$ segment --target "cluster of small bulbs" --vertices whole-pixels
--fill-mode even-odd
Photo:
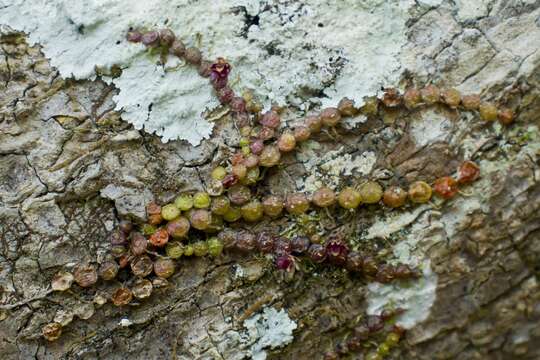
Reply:
[[[459,191],[460,187],[472,183],[480,177],[479,166],[471,161],[464,161],[458,169],[455,177],[447,176],[439,178],[431,185],[423,181],[415,181],[406,189],[394,185],[385,189],[376,181],[367,181],[357,187],[344,187],[338,193],[325,185],[310,194],[297,192],[284,196],[268,195],[260,199],[254,196],[251,187],[262,180],[262,169],[279,166],[282,155],[294,151],[299,143],[306,141],[324,128],[335,131],[343,118],[359,115],[376,116],[380,107],[412,109],[425,105],[443,104],[451,108],[478,112],[481,119],[490,122],[498,120],[506,126],[514,121],[513,111],[481,100],[477,95],[462,96],[456,89],[441,90],[432,84],[421,89],[409,88],[402,94],[395,88],[386,89],[382,98],[369,98],[361,108],[357,108],[352,100],[344,98],[337,105],[306,116],[302,124],[293,129],[283,128],[278,135],[281,124],[280,108],[275,107],[264,113],[250,92],[238,97],[228,85],[228,77],[232,67],[222,57],[213,62],[203,59],[200,49],[185,46],[169,28],[158,31],[128,31],[127,41],[144,44],[148,48],[159,48],[162,53],[174,55],[197,67],[200,75],[209,79],[221,103],[229,107],[242,136],[239,143],[239,151],[232,155],[228,165],[214,168],[206,190],[192,194],[180,194],[173,203],[161,205],[154,203],[147,204],[147,222],[135,230],[134,224],[123,220],[111,237],[111,259],[104,262],[98,268],[91,264],[79,264],[73,272],[61,271],[52,279],[52,290],[66,291],[75,283],[84,288],[94,285],[98,280],[113,281],[121,269],[128,268],[135,277],[116,289],[110,299],[115,306],[123,306],[149,297],[155,288],[166,287],[168,278],[174,274],[176,266],[175,261],[182,257],[199,256],[219,257],[224,250],[247,252],[256,251],[272,256],[276,267],[281,270],[291,272],[301,255],[316,263],[329,263],[382,283],[419,277],[419,271],[404,264],[392,265],[378,262],[374,257],[350,250],[342,234],[335,232],[323,238],[313,227],[308,227],[303,234],[287,238],[270,231],[252,232],[237,227],[243,222],[249,225],[268,219],[276,219],[287,214],[300,222],[307,217],[308,211],[340,208],[353,212],[362,205],[380,204],[391,209],[403,207],[408,203],[420,204],[429,202],[434,194],[443,199],[452,199]],[[354,331],[350,340],[325,355],[325,359],[336,359],[349,352],[363,349],[370,333],[379,333],[384,327],[384,321],[394,316],[383,313],[378,317],[368,317],[368,322]],[[384,341],[366,357],[375,360],[383,357],[397,344],[403,333],[401,328],[395,326]],[[53,341],[61,335],[62,324],[54,322],[44,326],[42,330],[44,338]],[[226,225],[236,223],[234,230]]]

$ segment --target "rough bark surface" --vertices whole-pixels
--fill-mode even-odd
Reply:
[[[334,269],[303,269],[287,280],[277,273],[267,258],[228,254],[216,261],[207,259],[183,260],[169,287],[139,305],[121,309],[105,303],[89,320],[83,320],[96,292],[110,293],[115,285],[105,284],[86,290],[75,288],[69,293],[51,293],[50,280],[57,271],[81,261],[101,262],[108,250],[107,236],[122,217],[144,218],[144,204],[153,199],[165,203],[182,191],[202,189],[210,170],[230,153],[239,136],[227,115],[218,121],[212,139],[195,148],[180,142],[162,144],[157,137],[135,130],[122,120],[111,99],[116,90],[100,81],[71,81],[60,77],[36,47],[28,47],[23,34],[5,33],[0,36],[0,344],[2,359],[95,359],[231,359],[247,357],[242,320],[260,304],[285,309],[298,326],[290,345],[267,352],[270,359],[317,359],[343,337],[366,308],[366,281]],[[340,135],[339,142],[324,134],[317,139],[321,146],[313,151],[317,157],[343,146],[342,154],[358,155],[368,150],[376,154],[376,164],[369,177],[389,184],[393,178],[431,180],[450,173],[465,156],[464,148],[486,167],[482,183],[466,190],[472,194],[436,207],[429,206],[393,236],[361,242],[362,232],[388,215],[386,210],[362,211],[348,223],[363,248],[388,248],[416,223],[425,225],[418,241],[438,277],[436,299],[426,320],[412,328],[390,359],[540,359],[540,158],[539,115],[540,55],[538,33],[540,17],[531,25],[526,18],[538,12],[539,1],[516,1],[507,6],[489,4],[488,16],[463,21],[453,11],[426,7],[409,26],[410,47],[417,48],[418,60],[425,63],[426,74],[404,74],[404,82],[418,78],[455,86],[464,83],[491,84],[481,90],[484,97],[518,106],[516,125],[502,131],[443,107],[398,114],[391,112],[357,125],[354,130]],[[279,192],[294,190],[297,179],[308,176],[304,161],[288,156],[284,167],[270,173],[264,187]],[[41,338],[41,327],[63,311],[76,315],[57,342],[50,343]],[[436,45],[426,37],[436,28],[452,36]],[[433,119],[444,119],[438,136],[429,136]],[[492,30],[509,21],[511,32]],[[343,182],[361,182],[353,176],[343,177]],[[428,134],[422,142],[414,131]],[[118,323],[129,318],[130,327]]]

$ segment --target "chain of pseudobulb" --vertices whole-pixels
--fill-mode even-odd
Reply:
[[[357,108],[352,100],[344,98],[338,104],[307,115],[301,124],[293,128],[281,127],[281,109],[275,107],[261,114],[262,107],[248,91],[239,97],[227,84],[231,66],[222,57],[213,62],[204,59],[199,49],[185,46],[169,29],[148,32],[130,31],[126,39],[132,42],[140,42],[150,49],[158,49],[163,56],[170,54],[183,59],[197,68],[199,74],[209,79],[220,102],[229,108],[241,136],[238,153],[233,154],[225,166],[217,166],[212,172],[206,191],[190,194],[180,194],[173,203],[161,205],[153,203],[147,205],[147,223],[140,225],[138,230],[130,221],[122,221],[111,237],[111,258],[98,267],[87,263],[77,265],[73,272],[61,271],[53,278],[52,285],[54,291],[66,291],[75,282],[82,287],[91,287],[100,279],[113,281],[124,267],[129,269],[136,278],[118,288],[110,297],[114,305],[121,306],[148,298],[154,290],[167,285],[166,279],[173,275],[176,267],[175,261],[182,257],[199,256],[219,257],[223,250],[246,252],[256,251],[272,256],[277,269],[291,272],[300,257],[305,257],[316,263],[325,263],[341,267],[382,283],[419,277],[419,271],[404,264],[390,264],[379,261],[373,256],[351,251],[342,234],[335,232],[322,239],[319,230],[304,227],[300,234],[288,238],[281,236],[271,229],[256,234],[244,229],[233,230],[223,225],[244,222],[251,224],[268,219],[277,219],[286,214],[298,220],[308,219],[310,210],[335,210],[356,211],[363,204],[378,204],[391,209],[429,202],[434,194],[444,199],[451,199],[459,193],[459,188],[479,179],[480,169],[473,161],[465,161],[457,170],[456,175],[441,177],[431,185],[423,181],[412,182],[406,190],[395,185],[384,189],[378,182],[368,181],[357,187],[345,187],[337,192],[324,185],[311,194],[298,192],[285,196],[269,195],[260,199],[253,196],[250,188],[262,180],[262,170],[279,166],[282,155],[295,151],[301,143],[310,139],[324,129],[332,131],[338,128],[343,118],[361,115],[372,117],[377,115],[381,109],[387,108],[411,111],[420,107],[439,104],[455,109],[477,112],[482,120],[510,125],[514,119],[513,110],[480,100],[478,95],[462,95],[455,89],[440,89],[433,85],[428,85],[421,89],[409,88],[401,95],[397,89],[388,88],[381,99],[374,97],[366,99],[364,106]],[[357,344],[366,341],[365,326],[370,329],[368,333],[377,333],[382,327],[363,324],[346,342],[338,344],[336,350],[325,355],[325,359],[335,358],[360,348]],[[368,357],[374,359],[384,356],[400,340],[403,330],[395,326],[385,339]],[[63,327],[57,323],[49,323],[43,329],[43,335],[50,340],[58,339]],[[209,234],[206,239],[185,243],[191,233],[196,235]],[[385,320],[382,313],[378,322]],[[152,273],[157,277],[148,278]]]

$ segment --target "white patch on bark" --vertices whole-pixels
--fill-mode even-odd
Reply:
[[[256,360],[262,360],[266,359],[266,351],[263,349],[274,349],[285,346],[293,340],[292,332],[297,328],[296,322],[292,320],[284,309],[278,311],[272,307],[264,309],[262,313],[255,314],[244,322],[244,326],[252,343],[250,350],[252,358]]]
[[[411,127],[411,133],[418,147],[420,147],[439,141],[445,140],[449,135],[452,125],[450,120],[442,114],[439,114],[430,109],[423,114],[421,121],[414,122]]]
[[[344,0],[330,4],[325,0],[311,0],[303,2],[270,1],[267,7],[261,2],[242,0],[227,0],[215,2],[194,2],[187,0],[171,2],[155,0],[140,1],[116,0],[0,0],[0,23],[29,33],[29,42],[42,44],[45,54],[64,77],[95,78],[95,67],[106,69],[116,65],[124,69],[120,77],[104,79],[115,84],[121,92],[116,96],[117,110],[124,110],[123,118],[137,128],[159,135],[164,142],[175,139],[184,139],[196,146],[211,135],[213,124],[201,118],[202,111],[217,105],[208,81],[199,77],[192,66],[182,66],[175,70],[165,72],[163,66],[156,64],[159,56],[146,54],[143,45],[129,44],[124,38],[129,27],[157,28],[167,25],[189,46],[199,46],[209,60],[223,55],[233,66],[231,81],[235,90],[252,89],[267,107],[272,103],[293,104],[305,109],[310,102],[335,106],[341,97],[348,96],[362,104],[363,97],[374,95],[381,87],[395,84],[401,71],[398,55],[401,48],[407,41],[405,31],[412,0],[393,2],[377,0]],[[246,24],[246,15],[258,18],[258,24]],[[322,98],[310,95],[324,91],[327,96]]]
[[[425,258],[423,249],[441,240],[437,237],[425,235],[430,231],[439,227],[440,223],[431,219],[430,209],[426,206],[422,206],[409,213],[402,213],[383,221],[376,222],[368,231],[368,238],[386,237],[412,223],[411,230],[404,240],[397,243],[393,249],[395,258],[392,262],[405,263],[422,270],[422,277],[410,281],[396,282],[389,284],[372,283],[368,285],[368,306],[367,313],[378,315],[386,307],[401,308],[406,311],[397,317],[397,324],[408,329],[423,321],[428,317],[430,309],[435,301],[438,277],[431,269],[430,260]]]
[[[392,213],[389,217],[383,220],[381,219],[377,220],[368,230],[368,232],[365,238],[367,240],[377,238],[386,238],[392,234],[402,229],[406,226],[414,222],[421,213],[426,210],[427,206],[419,206],[410,212],[396,212]]]
[[[390,304],[395,308],[401,308],[407,310],[397,318],[397,324],[407,329],[409,329],[426,319],[429,314],[429,310],[435,301],[437,284],[437,275],[432,272],[429,261],[423,262],[423,277],[409,282],[407,282],[407,286],[397,283],[385,285],[377,283],[371,283],[367,286],[370,293],[368,300],[369,303],[367,313],[372,314],[379,315],[384,308]]]
[[[238,263],[235,267],[234,275],[235,279],[240,279],[244,277],[245,275],[244,268],[239,264]]]
[[[309,176],[305,179],[297,179],[297,187],[309,192],[314,191],[324,185],[333,188],[337,188],[342,181],[344,176],[352,176],[350,175],[365,176],[371,172],[376,161],[376,154],[370,151],[367,151],[359,155],[352,155],[348,153],[343,153],[343,148],[333,151],[327,153],[321,157],[317,156],[313,150],[320,146],[316,143],[310,141],[303,145],[301,149],[297,154],[298,159],[303,162]]]
[[[123,318],[119,321],[119,325],[123,327],[128,327],[132,325],[133,324],[132,321],[127,318]]]

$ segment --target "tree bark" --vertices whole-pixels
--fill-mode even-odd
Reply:
[[[153,199],[164,204],[180,192],[203,189],[210,170],[234,151],[231,146],[239,136],[227,114],[217,121],[212,139],[195,148],[182,142],[161,143],[158,137],[131,128],[114,109],[115,88],[100,81],[75,81],[62,78],[41,53],[39,46],[28,47],[23,33],[3,33],[0,38],[0,175],[0,352],[3,359],[165,359],[249,359],[253,343],[243,321],[266,308],[284,309],[297,326],[291,342],[284,347],[265,350],[269,359],[318,359],[348,334],[368,308],[368,280],[335,269],[304,266],[287,279],[274,269],[271,259],[253,255],[227,254],[216,260],[203,258],[183,260],[168,287],[141,304],[118,309],[109,303],[95,309],[94,315],[84,321],[96,293],[109,294],[118,284],[101,283],[92,289],[75,289],[67,294],[49,291],[52,275],[81,261],[102,262],[109,248],[107,237],[121,218],[144,219],[145,204]],[[540,125],[538,16],[531,29],[528,18],[540,15],[538,1],[515,2],[505,7],[496,1],[489,18],[455,22],[458,32],[436,55],[428,51],[422,36],[454,16],[451,11],[434,7],[420,13],[408,25],[408,36],[429,74],[403,74],[403,82],[418,78],[451,85],[454,80],[482,83],[491,80],[481,95],[517,107],[517,122],[508,128],[486,125],[478,119],[441,106],[409,112],[381,111],[380,116],[358,123],[352,131],[342,132],[337,141],[324,133],[317,138],[319,145],[301,159],[288,154],[283,168],[268,173],[263,192],[292,191],[311,174],[310,160],[337,151],[336,159],[372,152],[376,157],[374,169],[360,179],[340,174],[340,179],[354,183],[372,177],[386,184],[395,177],[407,182],[421,179],[430,182],[440,176],[451,175],[461,160],[473,157],[482,167],[482,180],[454,200],[427,206],[384,238],[376,236],[366,240],[366,231],[378,222],[389,222],[395,216],[412,214],[413,207],[391,213],[379,207],[363,209],[345,223],[354,244],[362,250],[390,250],[412,232],[417,239],[415,252],[425,254],[437,276],[436,298],[426,319],[411,328],[390,359],[540,359],[540,290],[537,282],[540,268]],[[63,313],[75,315],[57,342],[48,342],[41,337],[41,327]],[[482,45],[468,46],[467,32],[476,32],[495,52],[477,71],[473,59],[484,55]],[[521,47],[530,45],[530,56],[512,55],[512,46]],[[284,220],[255,226],[256,230],[266,227],[283,228]],[[507,22],[512,33],[490,31]],[[510,56],[510,61],[498,61],[505,50]],[[459,78],[465,69],[470,73],[465,79]]]

